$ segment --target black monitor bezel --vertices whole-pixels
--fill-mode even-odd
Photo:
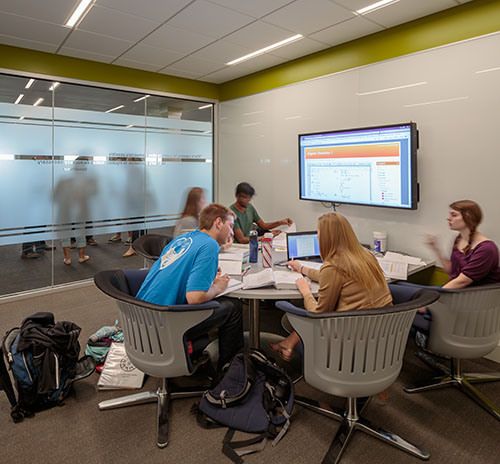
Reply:
[[[299,192],[299,200],[326,203],[353,205],[360,206],[385,208],[394,209],[398,209],[408,211],[417,209],[419,199],[417,167],[418,131],[416,122],[405,122],[392,124],[373,126],[349,128],[325,131],[321,131],[298,134],[297,142],[298,144],[298,170]],[[411,197],[411,206],[409,207],[350,202],[344,202],[336,200],[305,198],[302,193],[302,184],[301,182],[303,165],[302,167],[301,148],[301,137],[314,135],[329,134],[351,131],[362,131],[367,130],[391,128],[402,126],[410,126],[410,141],[411,145],[410,149]]]

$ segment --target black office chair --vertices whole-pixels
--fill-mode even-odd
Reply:
[[[172,236],[167,236],[155,234],[147,234],[141,236],[135,240],[132,244],[132,248],[141,256],[152,262],[156,261],[159,257],[164,247],[172,240]]]
[[[187,352],[187,344],[184,336],[187,331],[211,316],[220,305],[214,301],[196,305],[159,306],[136,299],[135,296],[149,270],[112,270],[99,272],[94,279],[96,286],[103,292],[115,300],[120,311],[120,323],[124,333],[125,349],[128,357],[134,366],[146,374],[162,379],[162,384],[156,392],[143,392],[100,402],[98,408],[102,410],[152,402],[158,402],[158,434],[157,445],[162,448],[168,445],[168,412],[170,399],[202,396],[203,390],[197,389],[171,393],[167,379],[193,374],[198,367],[208,359],[202,356],[195,362]]]
[[[423,460],[429,459],[429,453],[418,448],[397,435],[373,425],[367,420],[360,416],[363,409],[360,405],[367,406],[365,399],[386,390],[397,378],[401,369],[409,331],[417,310],[434,302],[440,297],[436,292],[394,286],[390,286],[395,306],[373,309],[325,313],[311,313],[288,302],[278,302],[276,306],[286,312],[290,322],[301,338],[304,350],[304,378],[306,383],[329,394],[347,398],[346,410],[327,409],[319,405],[316,401],[301,397],[296,397],[296,403],[314,411],[325,415],[341,422],[322,463],[327,464],[339,462],[356,429],[362,431]]]
[[[459,289],[449,289],[437,288],[441,298],[429,307],[432,319],[428,327],[428,343],[426,347],[430,352],[450,357],[449,368],[446,364],[421,350],[416,355],[434,370],[442,375],[425,380],[421,385],[404,388],[407,393],[419,393],[451,386],[459,389],[499,421],[500,419],[500,408],[479,391],[474,385],[486,382],[500,381],[500,372],[492,373],[467,373],[462,370],[462,359],[476,359],[486,355],[496,348],[500,340],[500,283]],[[425,330],[425,320],[419,324],[423,316],[418,315],[416,319],[417,327]],[[427,288],[413,284],[413,288]],[[410,287],[402,282],[398,285]]]

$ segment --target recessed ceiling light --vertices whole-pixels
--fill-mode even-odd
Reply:
[[[14,103],[14,104],[18,104],[24,96],[24,94],[20,94],[17,98],[15,102]]]
[[[94,0],[81,0],[79,4],[73,13],[65,24],[66,27],[74,27],[84,16],[90,9],[92,3],[93,5]]]
[[[32,105],[34,106],[38,106],[45,100],[42,98],[38,98],[34,104]]]
[[[208,105],[204,105],[197,108],[200,110],[208,108],[211,108],[212,106],[212,104],[206,104]]]
[[[362,15],[371,12],[398,2],[400,1],[398,0],[382,0],[377,2],[360,9],[355,11],[357,14]]]
[[[299,40],[303,38],[303,35],[297,34],[281,41],[268,46],[258,50],[226,63],[226,65],[233,65],[242,62],[260,55],[275,49]]]
[[[109,113],[115,111],[124,107],[124,105],[120,105],[118,106],[113,108],[106,111],[104,112]]]
[[[59,82],[55,82],[50,86],[49,91],[52,91],[56,89],[60,84]]]
[[[137,102],[138,102],[148,98],[150,97],[150,95],[146,95],[141,97],[140,97],[132,101]]]
[[[29,79],[29,80],[25,86],[25,89],[29,89],[35,81],[35,79]]]

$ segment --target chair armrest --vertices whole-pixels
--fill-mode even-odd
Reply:
[[[276,303],[276,307],[281,310],[287,313],[293,314],[299,316],[308,317],[311,313],[306,310],[306,309],[298,307],[287,301],[277,301]]]
[[[215,309],[220,308],[220,303],[216,301],[212,300],[204,303],[198,304],[188,304],[176,305],[166,306],[160,307],[167,311],[175,312],[198,311],[204,310]]]

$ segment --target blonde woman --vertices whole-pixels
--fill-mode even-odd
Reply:
[[[318,221],[318,236],[320,251],[323,262],[322,267],[318,270],[302,265],[298,262],[291,260],[288,264],[291,269],[314,281],[319,282],[318,300],[313,295],[308,281],[304,277],[296,280],[296,285],[304,299],[304,306],[307,311],[318,312],[344,311],[382,307],[392,304],[392,298],[383,273],[375,257],[367,250],[361,246],[350,224],[345,217],[338,213],[328,213],[321,216]],[[287,338],[271,346],[284,360],[288,361],[292,358],[295,347],[301,340],[296,332],[292,332]]]

